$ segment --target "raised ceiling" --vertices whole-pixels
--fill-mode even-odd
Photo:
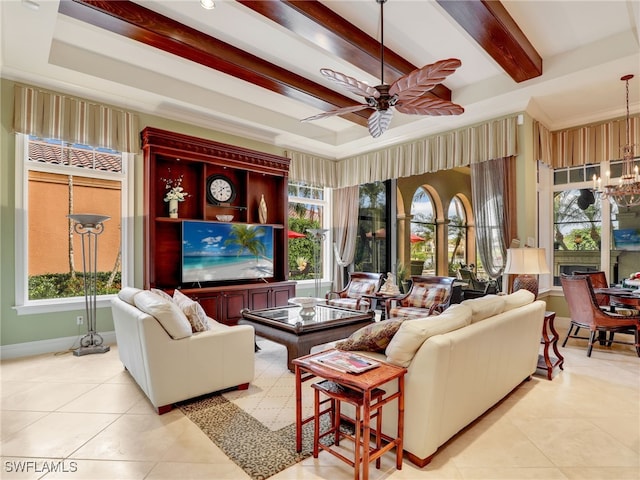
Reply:
[[[618,79],[627,72],[637,75],[631,85],[631,112],[640,111],[640,45],[638,39],[639,1],[507,1],[503,2],[388,0],[384,7],[386,84],[412,69],[446,58],[460,58],[462,66],[432,93],[464,106],[465,114],[452,117],[429,117],[395,114],[390,129],[378,139],[370,138],[364,121],[370,111],[303,124],[300,119],[340,106],[362,102],[320,75],[319,68],[330,68],[377,86],[379,82],[379,6],[375,0],[340,1],[251,1],[217,0],[215,10],[202,10],[198,0],[164,1],[37,1],[39,9],[28,8],[21,0],[0,1],[2,36],[2,76],[277,145],[336,159],[525,110],[553,130],[624,115],[624,84]]]

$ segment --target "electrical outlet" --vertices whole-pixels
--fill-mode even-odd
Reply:
[[[76,317],[77,325],[83,325],[84,321],[83,316],[78,316]]]

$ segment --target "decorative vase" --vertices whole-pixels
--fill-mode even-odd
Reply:
[[[178,200],[176,199],[172,199],[170,200],[169,201],[169,217],[172,218],[178,218]]]
[[[263,224],[267,223],[267,207],[266,202],[264,198],[264,195],[262,195],[260,200],[258,212],[259,216],[259,221],[262,225]]]

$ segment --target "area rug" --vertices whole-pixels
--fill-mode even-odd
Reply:
[[[286,369],[286,350],[281,346],[265,340],[259,340],[260,351],[256,353],[256,377],[247,391],[233,391],[202,397],[178,405],[182,412],[195,424],[231,459],[253,479],[258,480],[265,479],[312,455],[313,421],[303,426],[303,447],[301,452],[295,452],[295,404],[294,375]],[[307,391],[305,412],[304,416],[310,415],[312,404]],[[321,420],[322,431],[328,428],[330,420],[326,414]]]

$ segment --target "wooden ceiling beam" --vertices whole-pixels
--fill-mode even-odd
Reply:
[[[358,105],[359,103],[334,91],[201,32],[130,1],[86,0],[61,0],[59,7],[60,13],[124,36],[219,71],[305,103],[323,111],[344,107]],[[367,119],[370,114],[369,108],[359,112],[343,115],[344,118],[363,126],[367,126]]]
[[[370,36],[317,0],[285,0],[275,1],[253,0],[236,0],[240,3],[344,60],[379,79],[381,74],[381,45],[379,41]],[[384,75],[385,83],[389,84],[414,70],[419,68],[385,46],[384,51]],[[439,84],[430,92],[442,99],[451,101],[451,92],[446,86]]]
[[[459,24],[463,27],[476,42],[518,83],[540,76],[543,70],[542,59],[533,46],[499,0],[436,0],[439,5]]]

